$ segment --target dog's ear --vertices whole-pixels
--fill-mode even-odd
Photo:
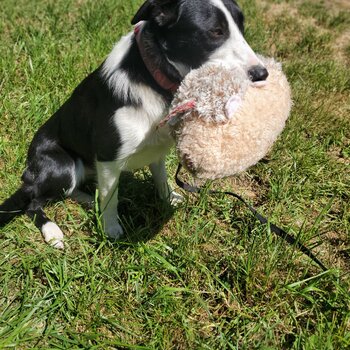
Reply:
[[[130,23],[134,25],[140,21],[154,21],[158,25],[162,27],[173,23],[176,21],[178,13],[178,0],[147,0],[141,7],[138,11]]]

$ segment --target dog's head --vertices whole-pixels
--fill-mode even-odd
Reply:
[[[132,25],[142,21],[149,21],[158,40],[170,63],[172,63],[183,76],[187,74],[189,70],[196,68],[207,62],[216,62],[226,66],[244,69],[253,81],[266,80],[268,72],[244,38],[244,16],[235,0],[147,0],[142,6],[132,20]]]

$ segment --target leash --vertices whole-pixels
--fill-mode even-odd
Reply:
[[[257,220],[262,224],[269,224],[271,231],[284,240],[289,244],[297,247],[300,251],[306,255],[318,265],[324,271],[328,270],[325,266],[311,251],[311,250],[304,245],[300,242],[293,236],[285,231],[274,224],[269,222],[269,220],[263,216],[252,206],[245,200],[240,196],[232,192],[226,191],[219,191],[209,190],[208,193],[212,195],[216,195],[223,194],[236,198],[246,206]],[[179,178],[179,176],[182,166],[180,163],[176,171],[175,180],[177,185],[181,188],[187,192],[192,193],[200,193],[204,188],[190,185]]]

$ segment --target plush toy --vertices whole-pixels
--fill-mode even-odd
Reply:
[[[264,157],[283,129],[292,105],[290,88],[280,64],[271,59],[259,57],[269,71],[268,79],[263,82],[252,83],[243,71],[228,69],[218,65],[208,64],[189,73],[181,85],[173,101],[167,121],[175,138],[177,151],[181,162],[192,174],[199,178],[208,179],[217,179],[241,173]]]

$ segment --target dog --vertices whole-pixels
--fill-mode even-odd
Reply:
[[[57,225],[48,219],[42,208],[47,202],[58,200],[63,196],[71,196],[81,201],[92,200],[79,189],[90,176],[94,176],[97,181],[102,222],[106,234],[113,240],[122,236],[123,230],[118,218],[118,181],[122,172],[149,166],[160,198],[175,203],[182,199],[168,185],[165,164],[165,157],[173,143],[167,127],[157,127],[165,115],[176,90],[188,72],[208,62],[215,62],[230,67],[239,67],[246,71],[251,80],[256,82],[266,80],[268,72],[244,38],[244,16],[235,0],[147,0],[137,12],[131,22],[135,27],[134,31],[121,38],[103,64],[81,82],[69,98],[36,133],[29,147],[26,168],[22,176],[22,186],[0,206],[0,225],[4,225],[21,213],[26,213],[40,230],[46,242],[59,249],[64,249],[63,234]]]

